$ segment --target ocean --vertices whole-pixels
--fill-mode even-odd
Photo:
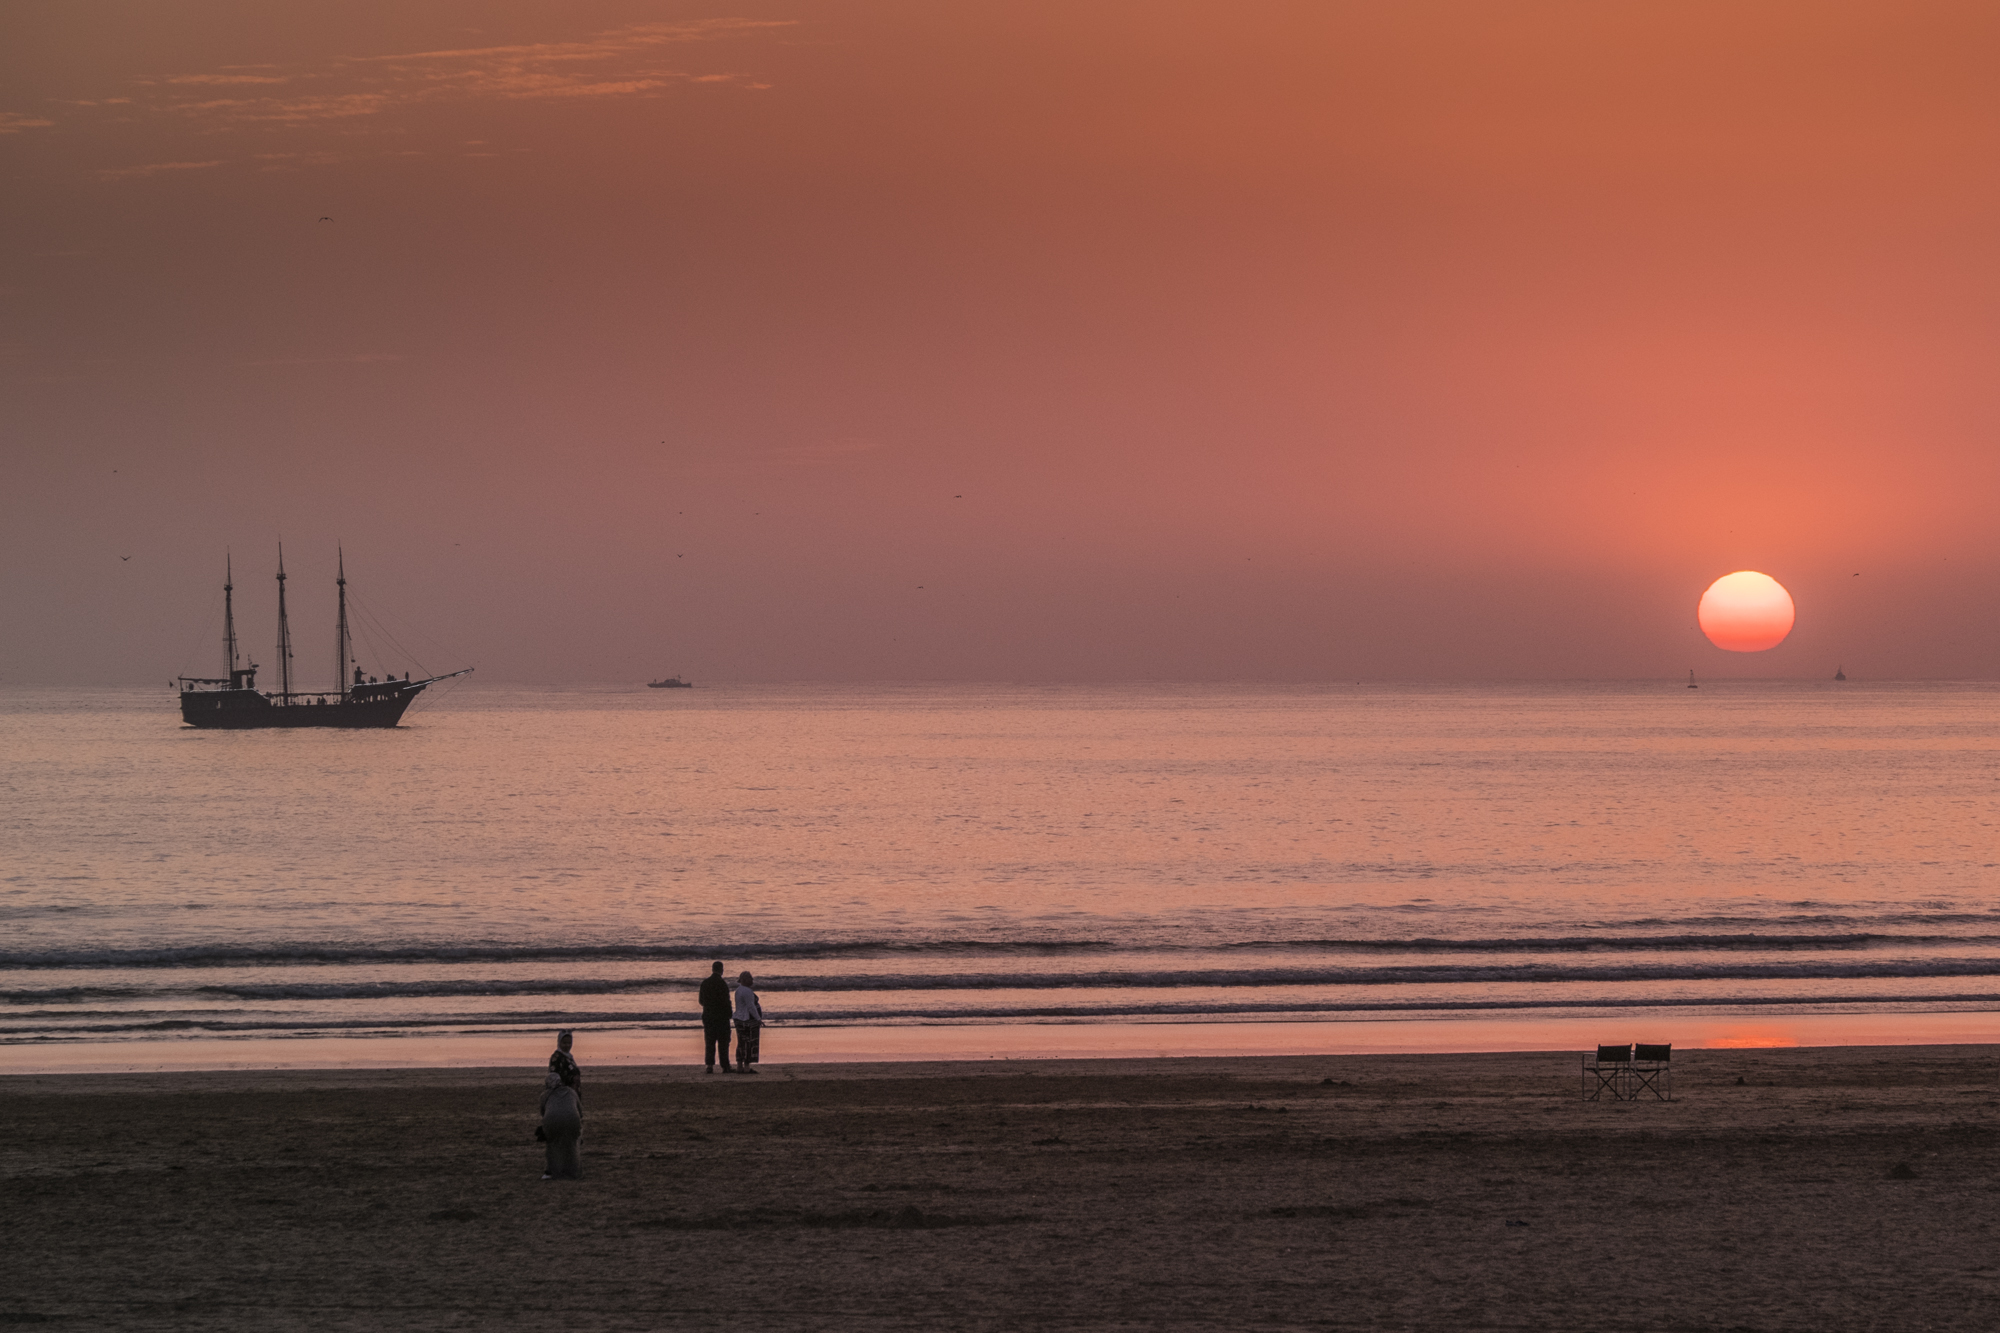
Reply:
[[[0,688],[0,1069],[165,1063],[462,1062],[517,1045],[540,1051],[558,1025],[629,1059],[694,1043],[696,986],[713,958],[754,973],[771,1025],[766,1051],[862,1053],[1274,1049],[1273,1043],[1499,1050],[1550,1033],[1706,1041],[1996,1039],[2000,1021],[2000,688],[1989,684],[1676,681],[1604,684],[964,686],[439,687],[390,732],[205,732],[184,728],[166,689]]]

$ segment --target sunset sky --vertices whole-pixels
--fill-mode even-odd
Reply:
[[[235,555],[240,631],[268,662],[276,543],[285,542],[302,682],[330,677],[333,549],[369,604],[429,636],[428,666],[477,665],[482,680],[1230,679],[1770,676],[1994,677],[2000,661],[2000,8],[1987,3],[950,3],[254,3],[31,0],[0,19],[0,682],[148,683],[215,668],[224,548]],[[1797,628],[1768,654],[1724,653],[1700,634],[1695,604],[1713,579],[1748,568],[1777,577],[1797,601]]]

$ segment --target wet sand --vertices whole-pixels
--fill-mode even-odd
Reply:
[[[758,1077],[704,1076],[699,1068],[586,1068],[585,1181],[544,1182],[533,1132],[539,1069],[372,1070],[10,1076],[2,1079],[7,1274],[0,1323],[82,1328],[1069,1329],[1455,1328],[1982,1329],[2000,1327],[2000,1047],[1933,1046],[1687,1051],[1677,1063],[1675,1103],[1583,1103],[1573,1053],[767,1066]]]
[[[808,1064],[1014,1060],[1130,1059],[1217,1056],[1379,1055],[1588,1049],[1603,1040],[1671,1041],[1679,1048],[2000,1044],[2000,1013],[1974,1010],[1915,1012],[1711,1013],[1684,1010],[1585,1016],[1487,1014],[1467,1019],[1135,1022],[840,1025],[773,1024],[765,1032],[771,1058]],[[41,1041],[0,1044],[0,1077],[18,1073],[144,1073],[176,1070],[369,1069],[434,1069],[512,1066],[541,1060],[553,1036],[553,1028],[531,1030],[387,1033],[347,1036],[177,1036],[157,1040]],[[592,1065],[657,1065],[671,1054],[701,1047],[699,1024],[582,1028],[578,1033]]]

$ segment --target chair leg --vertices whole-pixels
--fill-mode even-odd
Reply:
[[[1671,1080],[1671,1067],[1656,1067],[1648,1069],[1636,1069],[1632,1071],[1632,1095],[1636,1100],[1649,1091],[1658,1101],[1672,1101]]]

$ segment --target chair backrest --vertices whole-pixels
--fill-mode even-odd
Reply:
[[[1632,1048],[1630,1044],[1616,1046],[1602,1045],[1598,1046],[1596,1058],[1598,1063],[1630,1062],[1632,1058]]]
[[[1671,1044],[1658,1045],[1638,1044],[1636,1048],[1636,1057],[1637,1061],[1663,1063],[1670,1062],[1672,1049]]]

